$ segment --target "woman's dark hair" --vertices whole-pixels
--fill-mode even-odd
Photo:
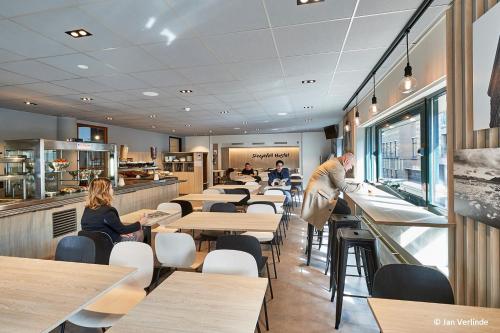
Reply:
[[[277,160],[275,165],[277,166],[280,162],[283,166],[284,164],[285,163],[281,160]]]

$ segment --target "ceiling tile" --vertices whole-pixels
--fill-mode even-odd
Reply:
[[[199,83],[231,81],[235,79],[224,65],[212,65],[210,66],[204,66],[188,68],[183,68],[176,70],[190,80],[191,82],[196,84]]]
[[[169,45],[165,43],[159,43],[144,45],[141,46],[150,54],[157,59],[171,68],[191,67],[218,64],[219,62],[214,54],[204,47],[202,43],[197,39],[191,38],[189,39],[179,39]]]
[[[252,60],[278,57],[270,29],[263,30],[251,31],[212,36],[204,38],[204,41],[209,48],[217,55],[222,62],[236,62],[248,60]]]
[[[71,94],[75,93],[75,91],[71,89],[65,87],[59,86],[46,82],[38,82],[40,83],[36,83],[26,84],[19,87],[26,88],[33,91],[38,92],[42,94],[41,96],[54,96]]]
[[[4,49],[0,49],[0,63],[5,62],[15,61],[19,61],[25,59],[26,57],[14,53],[6,50]]]
[[[101,83],[110,87],[117,90],[138,89],[143,88],[147,88],[149,85],[129,75],[125,74],[114,74],[116,75],[101,76],[97,77],[93,77],[92,80]]]
[[[27,61],[13,62],[0,64],[0,68],[1,68],[23,75],[35,78],[44,81],[49,81],[66,79],[75,77],[75,75],[62,71],[52,67],[33,60],[29,60]]]
[[[30,0],[17,1],[7,0],[0,0],[0,8],[2,8],[2,12],[1,15],[5,17],[12,17],[20,15],[24,15],[38,12],[46,10],[76,5],[79,2],[76,0],[52,0],[48,1]]]
[[[234,0],[221,2],[217,0],[198,2],[200,1],[168,0],[168,2],[180,17],[182,17],[202,35],[221,34],[225,33],[243,31],[267,28],[268,24],[265,12],[261,1],[250,0]]]
[[[94,93],[112,90],[110,87],[92,80],[85,78],[78,78],[74,79],[55,81],[51,82],[55,84],[63,87],[67,87],[77,92],[84,93]]]
[[[387,48],[377,48],[375,49],[370,49],[344,52],[341,57],[338,69],[338,71],[343,71],[364,70],[368,73],[373,67],[377,62],[385,51]]]
[[[37,82],[38,80],[21,75],[3,70],[0,69],[0,86],[7,85],[12,85],[30,83]]]
[[[283,77],[282,69],[280,64],[279,59],[268,59],[266,60],[261,60],[228,64],[227,66],[237,79],[242,80],[253,80],[273,78],[279,78]]]
[[[188,84],[188,80],[184,77],[173,70],[159,70],[155,71],[141,72],[130,74],[140,80],[147,83],[153,87],[164,87],[180,85]]]
[[[89,53],[89,55],[109,65],[118,71],[124,73],[128,73],[145,71],[149,71],[166,67],[139,47],[135,46],[136,47],[120,48],[96,51]]]
[[[264,0],[269,14],[271,25],[274,27],[308,23],[338,19],[351,17],[357,0],[327,0],[323,2],[313,3],[309,5],[297,5],[296,1],[284,0]]]
[[[229,82],[219,82],[199,84],[194,86],[194,89],[197,90],[200,88],[208,93],[213,94],[219,94],[240,93],[248,91],[245,84],[240,81],[231,81]]]
[[[303,56],[285,57],[281,59],[283,65],[284,71],[286,76],[293,76],[308,75],[312,77],[317,73],[333,73],[338,59],[339,53],[335,52],[330,52],[332,53],[327,53]]]
[[[109,75],[117,73],[117,71],[108,66],[104,63],[93,58],[85,54],[81,53],[75,53],[66,55],[43,58],[39,59],[39,61],[52,66],[59,69],[72,73],[79,76],[86,77],[94,76]],[[88,66],[88,69],[82,69],[76,66],[79,65],[84,65]]]
[[[415,9],[421,4],[422,0],[360,0],[357,11],[356,16],[371,15],[385,13]]]
[[[274,29],[278,50],[281,57],[288,56],[303,55],[321,53],[336,52],[340,51],[348,28],[349,20],[342,20],[338,21],[333,21],[300,25],[278,28]]]
[[[213,103],[219,103],[220,101],[214,96],[210,95],[202,96],[187,95],[182,97],[182,99],[187,101],[187,105],[191,104],[200,105],[208,104]]]

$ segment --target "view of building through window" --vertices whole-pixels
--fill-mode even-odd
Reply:
[[[430,202],[435,205],[443,207],[447,207],[447,151],[446,141],[447,139],[446,124],[446,94],[442,94],[432,99],[431,107],[432,123],[430,132],[431,134],[431,141],[430,164],[431,168],[430,173]]]

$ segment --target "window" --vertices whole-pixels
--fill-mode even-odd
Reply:
[[[83,124],[77,124],[78,132],[78,138],[84,141],[84,142],[107,143],[107,128],[105,127],[91,125]]]
[[[366,169],[366,178],[371,181],[378,181],[389,191],[417,205],[430,207],[438,211],[447,208],[447,171],[446,94],[443,90],[403,110],[397,115],[366,130],[367,149],[366,162],[372,164]]]

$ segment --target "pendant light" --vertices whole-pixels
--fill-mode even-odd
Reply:
[[[345,132],[349,132],[350,130],[350,123],[347,119],[344,127]]]
[[[375,73],[373,73],[373,92],[372,103],[369,108],[369,110],[372,114],[376,114],[378,112],[377,103],[377,99],[375,93]]]
[[[355,111],[356,109],[355,115],[355,119],[354,117],[355,122],[355,126],[358,127],[360,124],[360,117],[358,105],[358,95],[356,95],[356,100]]]
[[[406,46],[407,64],[404,70],[404,76],[399,85],[399,90],[404,94],[408,94],[412,92],[416,89],[417,84],[417,80],[412,76],[412,67],[410,66],[409,57],[409,44],[408,40],[409,30],[407,30],[406,33]]]

